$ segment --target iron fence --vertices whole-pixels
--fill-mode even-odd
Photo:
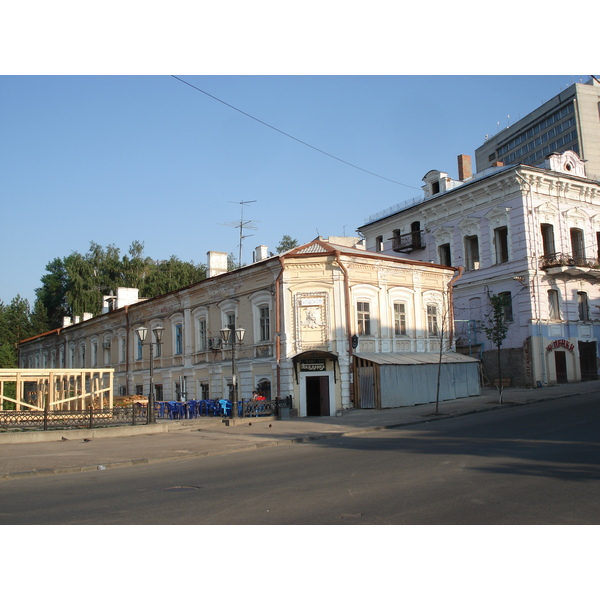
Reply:
[[[88,429],[127,425],[141,425],[146,424],[146,407],[133,404],[128,406],[103,409],[90,409],[82,411],[14,411],[0,411],[0,431],[16,430]]]

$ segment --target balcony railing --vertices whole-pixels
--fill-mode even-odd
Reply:
[[[578,257],[562,253],[555,253],[553,254],[545,255],[540,260],[540,269],[547,270],[556,267],[584,267],[596,269],[600,269],[600,264],[598,260],[589,260],[583,257]]]
[[[410,253],[411,251],[418,250],[425,248],[425,244],[424,240],[423,231],[416,231],[391,238],[393,251],[401,253]]]

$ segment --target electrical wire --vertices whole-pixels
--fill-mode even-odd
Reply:
[[[421,189],[388,178],[362,168],[322,150],[287,133],[251,115],[203,90],[179,77],[172,75],[173,78],[181,82],[230,108],[259,123],[293,140],[327,156],[351,167],[373,176],[395,184],[403,186],[408,188],[420,190]]]

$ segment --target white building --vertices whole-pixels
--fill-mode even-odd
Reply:
[[[472,175],[470,157],[459,155],[459,178],[455,180],[441,171],[430,171],[424,178],[424,195],[372,216],[358,230],[365,238],[367,249],[389,255],[401,255],[425,262],[432,261],[463,268],[465,273],[454,283],[454,313],[458,350],[481,358],[488,381],[497,379],[496,352],[481,330],[481,325],[490,311],[489,296],[501,294],[512,301],[504,316],[510,328],[502,346],[502,377],[511,379],[512,385],[544,385],[556,382],[570,382],[598,378],[598,341],[600,332],[600,182],[586,178],[584,162],[572,151],[550,155],[541,166],[496,166]]]

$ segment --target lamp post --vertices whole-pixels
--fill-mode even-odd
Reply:
[[[152,330],[155,340],[155,341],[150,340],[147,345],[150,347],[150,363],[149,367],[150,375],[150,388],[148,397],[147,416],[147,424],[152,424],[156,422],[155,414],[154,399],[153,370],[154,348],[154,342],[159,346],[162,344],[162,337],[164,330],[162,327],[158,327]],[[136,333],[143,347],[147,335],[148,329],[144,327],[136,329]]]
[[[237,416],[238,408],[238,390],[235,371],[236,351],[236,345],[242,343],[246,331],[241,327],[236,329],[234,324],[232,324],[228,327],[220,330],[221,338],[225,344],[229,344],[231,339],[232,367],[232,417]]]

